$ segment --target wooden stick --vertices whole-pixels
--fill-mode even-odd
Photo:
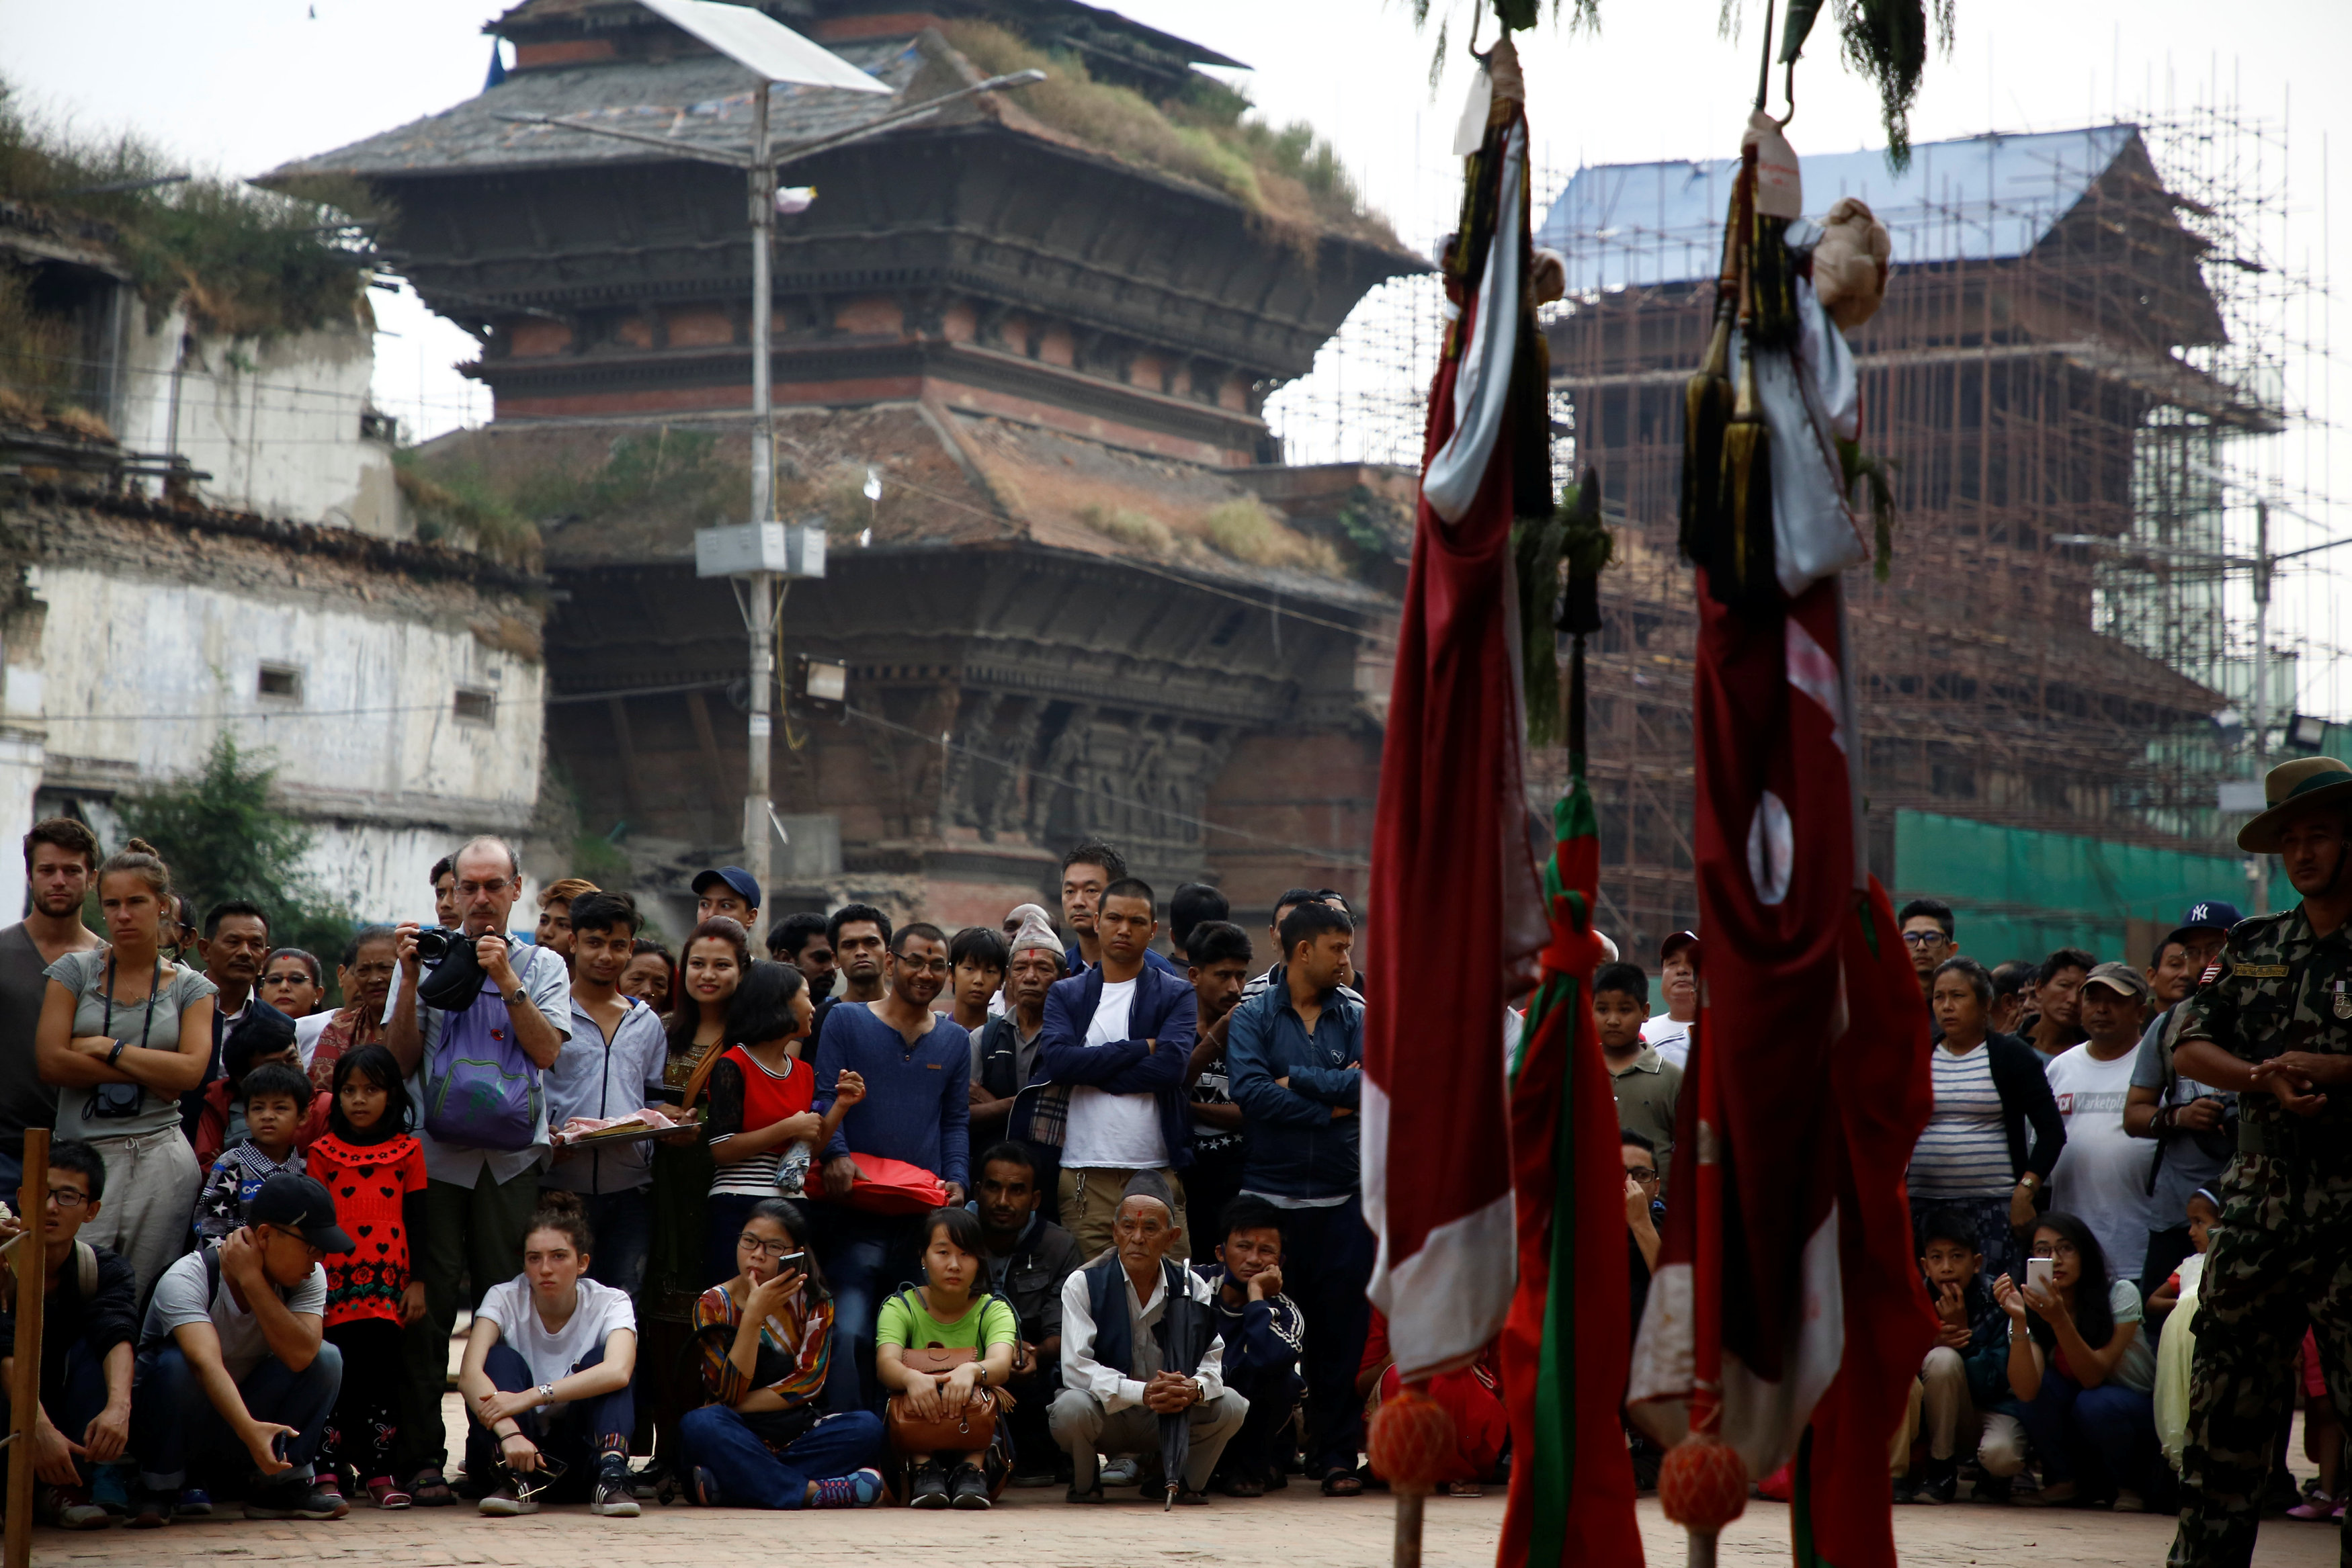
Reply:
[[[46,1277],[46,1248],[43,1232],[46,1211],[50,1132],[32,1127],[24,1134],[23,1180],[17,1205],[23,1229],[15,1250],[16,1310],[13,1375],[9,1389],[10,1409],[5,1539],[0,1541],[0,1568],[29,1568],[36,1477],[31,1436],[38,1418],[40,1357]]]
[[[1395,1524],[1393,1552],[1393,1568],[1421,1568],[1424,1496],[1421,1492],[1399,1488],[1395,1493]]]

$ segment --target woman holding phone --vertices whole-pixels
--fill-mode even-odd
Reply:
[[[883,1423],[866,1410],[824,1416],[820,1408],[832,1350],[833,1306],[807,1241],[808,1225],[797,1205],[772,1196],[753,1205],[735,1238],[737,1267],[734,1276],[706,1291],[695,1305],[695,1323],[703,1386],[710,1403],[686,1414],[679,1425],[695,1500],[704,1505],[777,1509],[868,1507],[881,1500],[885,1481],[874,1465],[883,1450]]]
[[[925,1225],[924,1286],[901,1291],[882,1305],[876,1322],[877,1372],[882,1385],[905,1400],[908,1413],[920,1422],[935,1422],[962,1411],[982,1388],[1003,1388],[1010,1376],[1018,1336],[1018,1320],[1009,1302],[984,1289],[988,1274],[983,1233],[978,1218],[962,1207],[933,1209]],[[992,1506],[982,1452],[933,1452],[902,1454],[913,1468],[908,1500],[911,1508],[985,1510]],[[908,1351],[967,1352],[970,1358],[941,1371],[921,1370],[906,1363]]]
[[[2043,1487],[2030,1501],[2043,1505],[2114,1502],[2120,1511],[2139,1511],[2157,1447],[2152,1398],[2154,1356],[2141,1330],[2143,1308],[2137,1286],[2128,1280],[2111,1280],[2104,1252],[2087,1225],[2073,1215],[2054,1211],[2041,1218],[2034,1234],[2026,1282],[2021,1288],[2006,1273],[1993,1283],[1994,1299],[2010,1316],[2008,1371],[2011,1400],[1989,1419],[1979,1458],[1986,1472],[2004,1480],[2022,1469],[2026,1439],[2042,1464]]]
[[[104,1160],[106,1200],[101,1214],[84,1228],[82,1239],[115,1252],[132,1266],[142,1296],[181,1252],[204,1174],[183,1131],[180,1096],[201,1085],[212,1054],[216,988],[210,979],[178,964],[164,949],[176,939],[176,915],[168,870],[149,843],[134,838],[100,866],[96,876],[107,945],[68,954],[47,967],[46,994],[36,1033],[36,1063],[42,1082],[59,1086],[56,1127],[59,1136],[89,1141]]]

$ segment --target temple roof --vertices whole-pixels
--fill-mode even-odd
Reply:
[[[1168,459],[1016,421],[960,413],[929,402],[892,402],[855,409],[778,410],[778,516],[825,523],[833,549],[923,550],[1033,547],[1125,563],[1181,580],[1276,591],[1286,599],[1381,614],[1391,607],[1390,550],[1365,550],[1339,525],[1258,499],[1266,488],[1214,467]],[[503,422],[440,437],[420,448],[421,470],[509,493],[530,494],[536,475],[595,473],[625,440],[712,440],[706,455],[713,473],[742,474],[751,430],[747,417],[720,415],[665,421],[564,420]],[[695,528],[711,524],[709,493],[682,483],[658,488],[652,499],[588,516],[541,519],[550,570],[690,563]],[[881,499],[869,503],[861,491],[869,469],[880,482]]]

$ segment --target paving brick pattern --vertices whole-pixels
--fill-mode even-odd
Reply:
[[[950,1561],[1009,1568],[1150,1568],[1189,1563],[1249,1563],[1255,1568],[1373,1568],[1391,1560],[1391,1502],[1384,1497],[1328,1500],[1296,1482],[1288,1491],[1249,1503],[1216,1498],[1207,1507],[1163,1512],[1155,1503],[1124,1500],[1085,1510],[1066,1505],[1058,1490],[1012,1491],[988,1514],[919,1513],[905,1509],[779,1515],[651,1504],[638,1520],[601,1520],[574,1506],[507,1521],[479,1519],[470,1505],[383,1514],[364,1507],[333,1523],[268,1523],[233,1519],[179,1522],[159,1532],[36,1533],[36,1563],[212,1564],[244,1562],[364,1563],[381,1568],[458,1564],[624,1563],[629,1568],[768,1568],[781,1561],[809,1567]],[[1906,1568],[2158,1567],[2170,1538],[2171,1521],[2155,1516],[1961,1506],[1896,1511],[1898,1554]],[[1493,1563],[1503,1503],[1499,1497],[1429,1500],[1423,1558],[1429,1568],[1487,1568]],[[1757,1501],[1724,1536],[1719,1560],[1729,1568],[1788,1562],[1787,1509]],[[2266,1521],[2254,1561],[2259,1568],[2336,1563],[2336,1531],[2325,1526]],[[1640,1506],[1648,1562],[1660,1567],[1683,1562],[1683,1537],[1646,1498]]]

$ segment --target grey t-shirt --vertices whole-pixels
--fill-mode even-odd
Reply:
[[[37,1066],[36,1030],[46,996],[47,965],[21,922],[0,932],[0,1152],[20,1158],[24,1134],[28,1127],[49,1127],[55,1124],[59,1090],[41,1081]]]
[[[2203,1133],[2179,1132],[2161,1140],[2150,1197],[2148,1224],[2152,1231],[2170,1229],[2187,1224],[2186,1202],[2200,1186],[2217,1190],[2233,1152],[2229,1134],[2218,1129]],[[2135,1089],[2166,1090],[2161,1038],[2179,1015],[2177,1008],[2160,1014],[2144,1033],[2136,1056],[2129,1083]],[[2175,1074],[2169,1092],[2159,1095],[2158,1105],[2184,1105],[2200,1097],[2213,1097],[2234,1111],[2236,1095]]]
[[[255,1314],[239,1307],[226,1276],[207,1300],[207,1270],[205,1255],[200,1251],[183,1256],[158,1279],[144,1322],[141,1343],[154,1343],[168,1338],[178,1327],[210,1321],[219,1338],[224,1365],[240,1385],[271,1354],[264,1333]],[[323,1266],[314,1265],[308,1278],[299,1286],[278,1289],[278,1296],[294,1314],[323,1315],[327,1296],[327,1278]]]
[[[121,991],[125,977],[110,975],[110,950],[103,947],[66,955],[47,968],[47,977],[58,980],[79,998],[70,1031],[76,1037],[107,1034],[134,1049],[178,1050],[182,1012],[194,1002],[216,996],[218,988],[204,975],[178,965],[165,965],[152,998],[109,1006],[108,994]],[[139,1085],[109,1084],[58,1091],[57,1133],[62,1137],[90,1139],[140,1136],[182,1126],[178,1097],[160,1095]]]

